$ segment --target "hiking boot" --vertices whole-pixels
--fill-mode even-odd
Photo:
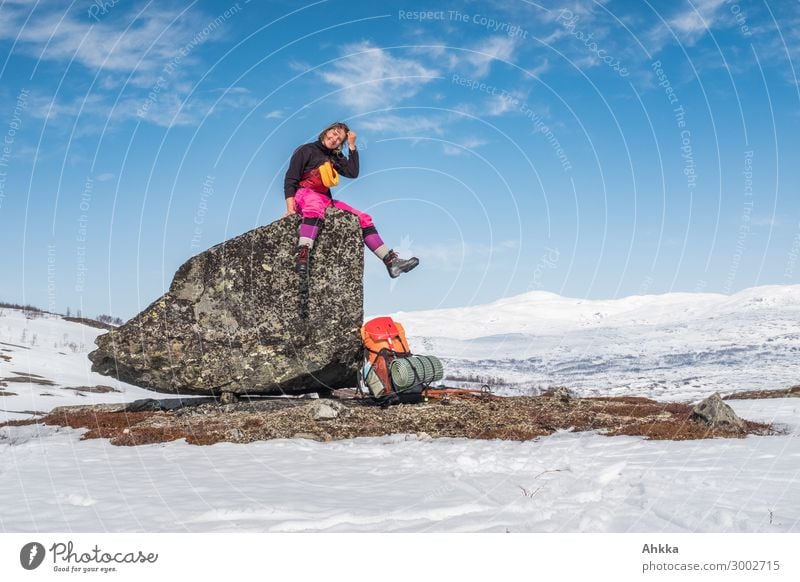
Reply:
[[[401,259],[394,250],[390,250],[383,260],[391,277],[396,278],[401,274],[409,271],[416,267],[419,263],[419,260],[415,257],[408,259]]]
[[[295,268],[297,273],[304,277],[308,273],[309,255],[310,248],[306,245],[300,245],[297,252]]]

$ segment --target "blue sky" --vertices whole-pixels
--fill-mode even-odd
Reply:
[[[358,180],[344,180],[334,195],[371,214],[385,241],[405,255],[414,253],[422,261],[417,270],[392,282],[376,258],[366,256],[366,314],[477,304],[533,290],[594,299],[676,291],[732,293],[755,285],[800,283],[800,207],[798,179],[800,5],[795,2],[703,0],[692,2],[561,1],[449,2],[141,2],[40,2],[13,0],[0,5],[0,134],[0,238],[4,260],[0,299],[34,304],[53,310],[131,317],[165,292],[178,265],[214,244],[280,218],[284,209],[282,181],[290,153],[334,120],[344,120],[358,133],[362,168]]]

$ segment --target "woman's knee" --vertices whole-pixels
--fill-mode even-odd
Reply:
[[[362,212],[358,214],[359,222],[362,229],[367,227],[374,226],[374,223],[371,215]]]
[[[330,204],[325,196],[309,190],[295,196],[295,201],[303,217],[320,218],[324,218],[326,209]]]
[[[303,218],[318,219],[324,219],[325,215],[325,207],[323,206],[308,205],[303,207],[302,206],[300,213]]]

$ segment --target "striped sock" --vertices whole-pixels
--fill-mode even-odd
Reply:
[[[388,254],[390,249],[384,244],[381,244],[380,246],[374,249],[373,250],[374,254],[380,259],[383,260]]]
[[[324,220],[319,218],[303,218],[299,227],[299,231],[300,243],[311,247],[314,241],[317,237],[321,228],[324,223]]]
[[[366,246],[381,259],[387,254],[389,250],[384,243],[374,226],[370,226],[362,228],[362,235]]]

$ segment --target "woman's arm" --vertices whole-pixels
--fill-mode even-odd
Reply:
[[[302,176],[303,170],[306,164],[308,156],[308,150],[304,144],[298,147],[294,152],[290,160],[288,169],[285,175],[284,184],[284,191],[288,209],[289,205],[288,199],[292,199],[291,205],[292,209],[294,205],[294,197],[299,185],[299,181]]]
[[[349,159],[342,156],[337,158],[336,163],[338,172],[348,178],[354,178],[358,177],[359,171],[359,155],[355,143],[357,135],[353,130],[348,132],[347,136],[349,148]]]

